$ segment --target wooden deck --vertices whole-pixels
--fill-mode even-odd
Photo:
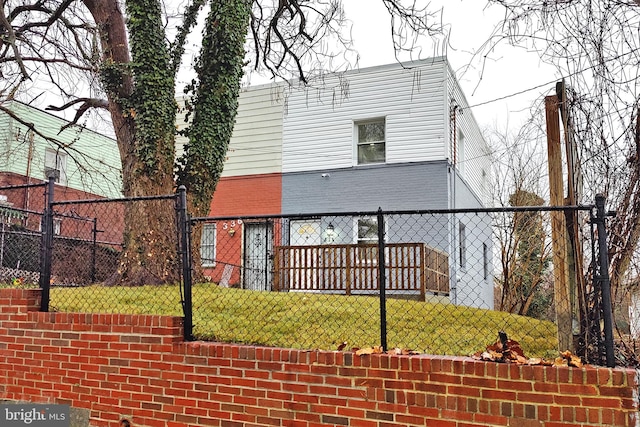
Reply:
[[[377,245],[349,245],[292,246],[282,246],[276,247],[274,259],[274,291],[292,291],[321,292],[343,294],[371,294],[379,292],[379,271],[377,263],[378,251]],[[398,244],[387,244],[385,250],[386,272],[386,292],[390,294],[416,296],[425,301],[426,293],[441,294],[449,294],[449,269],[448,256],[441,251],[429,247],[422,243],[402,243]]]

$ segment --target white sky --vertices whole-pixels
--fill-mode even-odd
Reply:
[[[430,7],[433,11],[444,7],[442,22],[448,25],[450,30],[450,39],[447,55],[470,105],[484,104],[471,109],[481,128],[503,127],[508,123],[510,129],[516,129],[528,116],[532,103],[539,101],[554,89],[555,81],[560,78],[553,68],[540,62],[538,55],[534,52],[527,52],[520,48],[510,48],[504,43],[502,48],[494,52],[484,61],[482,57],[475,54],[489,38],[494,27],[502,17],[501,8],[494,6],[485,10],[486,0],[430,0]],[[389,15],[381,0],[343,0],[346,17],[353,23],[352,34],[354,45],[360,56],[359,68],[387,64],[395,62],[391,36]],[[193,56],[197,53],[201,27],[193,31],[193,39],[187,45],[187,55],[183,61],[183,69],[190,68]],[[434,56],[434,48],[425,41],[422,53],[412,59],[422,59]],[[182,91],[187,72],[180,75],[176,91],[180,95]],[[257,76],[251,76],[251,84],[258,84],[267,81]],[[183,0],[170,0],[171,4],[183,4]],[[504,97],[501,101],[485,103]],[[417,3],[425,4],[428,0],[421,0]],[[510,96],[520,92],[524,92],[516,96]]]
[[[473,108],[473,113],[481,128],[509,125],[510,129],[517,126],[529,115],[529,109],[533,102],[540,101],[555,88],[555,81],[560,78],[551,66],[541,63],[537,54],[520,48],[511,48],[505,44],[484,61],[475,54],[489,38],[494,27],[502,17],[502,10],[495,6],[485,9],[485,0],[432,0],[431,5],[435,10],[444,4],[443,23],[450,24],[451,36],[447,56],[460,82],[468,102],[472,106],[504,97],[508,98]],[[388,14],[381,0],[344,0],[345,11],[348,18],[353,21],[354,48],[360,53],[360,67],[365,67],[395,62],[390,34]],[[433,48],[427,47],[420,57],[424,58],[432,56]],[[538,86],[542,86],[515,96],[508,96]]]

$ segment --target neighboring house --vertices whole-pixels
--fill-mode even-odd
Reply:
[[[244,89],[241,94],[238,115],[225,168],[212,202],[211,215],[225,217],[275,214],[298,215],[297,219],[280,223],[261,221],[231,225],[231,221],[204,225],[203,246],[213,280],[219,281],[225,268],[228,281],[250,289],[271,289],[282,284],[263,273],[256,282],[250,273],[240,275],[228,266],[244,266],[243,271],[272,271],[271,258],[278,247],[286,246],[290,252],[284,258],[301,260],[292,247],[334,245],[339,251],[377,242],[375,218],[354,216],[350,222],[327,215],[318,218],[317,213],[344,213],[382,210],[386,211],[438,209],[481,208],[489,204],[489,151],[465,98],[445,57],[368,68],[323,77],[322,87],[295,88],[273,84]],[[431,251],[445,256],[449,296],[453,303],[493,308],[493,288],[491,266],[491,229],[488,217],[480,222],[461,213],[437,217],[414,216],[409,222],[413,225],[387,223],[385,230],[388,245],[419,244],[422,258]],[[221,251],[229,245],[229,240],[235,240],[236,251]],[[476,254],[474,263],[468,262],[466,253]],[[287,289],[295,289],[296,284],[288,283]],[[254,253],[257,247],[263,254]]]
[[[45,136],[40,136],[6,113],[0,112],[0,174],[6,176],[10,174],[21,178],[11,178],[12,185],[47,181],[47,172],[53,170],[57,171],[56,183],[61,190],[68,190],[103,197],[121,197],[121,167],[119,151],[115,140],[85,128],[73,126],[60,130],[69,122],[46,112],[16,101],[12,101],[4,105],[23,121],[34,124],[38,132]]]
[[[36,184],[46,182],[50,173],[55,172],[54,200],[67,200],[121,197],[121,165],[119,151],[115,140],[91,130],[77,126],[73,126],[63,129],[68,122],[44,111],[16,101],[11,101],[3,104],[24,122],[33,124],[38,133],[32,131],[29,127],[4,112],[0,112],[0,186],[4,187],[28,184]],[[14,208],[37,212],[44,211],[44,199],[40,190],[23,191],[5,191],[7,200]],[[55,218],[54,229],[59,235],[70,235],[77,226],[73,219]],[[30,229],[35,229],[40,226],[38,218],[32,216],[25,225]],[[100,228],[111,219],[101,218]],[[78,216],[92,216],[88,213],[77,212]],[[104,238],[110,237],[103,234]]]
[[[55,176],[54,197],[55,201],[121,197],[121,167],[119,151],[115,140],[85,128],[73,126],[63,129],[68,122],[46,112],[16,101],[3,103],[19,120],[0,110],[0,188],[0,226],[2,241],[0,253],[0,266],[15,268],[20,265],[30,271],[37,271],[39,263],[37,257],[32,256],[28,259],[15,258],[21,255],[29,257],[26,251],[21,254],[12,249],[4,238],[6,232],[18,233],[23,230],[36,235],[41,229],[41,214],[45,208],[44,187],[11,189],[7,187],[46,183],[52,171]],[[93,231],[99,227],[99,241],[120,243],[122,239],[121,206],[115,207],[109,212],[87,205],[76,205],[71,213],[57,213],[53,219],[54,233],[67,240],[86,241],[90,242],[94,236]],[[34,124],[36,132],[22,122]],[[36,244],[33,251],[39,251]]]

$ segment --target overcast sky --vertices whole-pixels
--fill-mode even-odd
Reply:
[[[542,102],[543,98],[555,89],[555,81],[561,78],[552,67],[541,63],[537,53],[510,47],[504,41],[499,49],[489,53],[487,57],[477,54],[489,39],[496,24],[500,22],[503,13],[500,7],[485,8],[486,0],[430,0],[430,8],[435,11],[443,9],[442,21],[449,29],[450,39],[446,54],[461,85],[475,117],[482,128],[504,127],[508,122],[509,128],[517,128],[529,115],[529,109],[535,101]],[[359,68],[388,64],[396,61],[394,54],[391,35],[389,15],[381,0],[342,0],[346,16],[352,23],[352,35],[354,47],[360,55]],[[413,59],[423,59],[442,54],[441,51],[435,52],[433,46],[426,40],[420,45],[423,49],[419,56],[414,55]],[[201,27],[194,31],[194,43],[186,47],[189,55],[196,55]],[[248,79],[251,85],[267,83],[269,79],[252,74]],[[179,77],[177,93],[181,95],[185,76]],[[182,64],[185,70],[191,66],[191,60],[186,57]],[[426,0],[418,2],[426,4]],[[402,57],[407,60],[412,58]]]
[[[552,67],[541,63],[537,54],[520,48],[511,48],[505,44],[484,61],[482,56],[475,55],[489,38],[494,27],[502,17],[501,9],[494,6],[485,10],[485,0],[432,0],[431,5],[435,10],[444,5],[442,22],[450,24],[450,46],[447,51],[447,55],[471,106],[479,105],[472,110],[481,127],[493,126],[494,122],[503,125],[508,121],[511,128],[524,120],[532,103],[542,99],[554,89],[554,83],[559,77]],[[395,62],[390,34],[388,14],[381,1],[363,0],[344,0],[346,14],[353,22],[353,36],[355,47],[360,55],[360,67],[365,67]],[[420,57],[428,57],[433,49],[428,47]],[[503,97],[507,99],[483,104]],[[524,91],[521,95],[509,96]]]
[[[521,123],[529,117],[532,104],[536,102],[542,103],[544,97],[554,91],[556,81],[562,78],[551,66],[541,63],[537,53],[509,46],[505,41],[496,49],[488,53],[483,47],[490,39],[495,27],[503,16],[503,8],[496,6],[486,7],[486,0],[430,0],[430,9],[438,11],[442,9],[441,20],[449,30],[449,41],[445,53],[461,85],[475,117],[481,128],[504,128],[508,123],[509,129],[517,129]],[[381,0],[342,0],[346,16],[352,23],[352,37],[355,49],[359,55],[358,67],[363,68],[396,62],[392,43],[389,14]],[[415,52],[412,58],[405,56],[400,59],[422,59],[442,55],[441,45],[435,51],[434,46],[429,40],[422,40],[420,53]],[[251,85],[265,83],[270,80],[253,74],[247,79]],[[189,65],[189,59],[183,65]],[[426,0],[418,3],[426,4]]]

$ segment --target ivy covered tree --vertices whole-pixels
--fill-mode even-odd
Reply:
[[[0,94],[3,99],[15,97],[28,101],[38,96],[45,81],[47,92],[54,88],[63,101],[51,109],[59,110],[76,109],[74,124],[95,108],[107,110],[117,141],[122,161],[122,192],[127,197],[171,194],[179,184],[187,186],[191,211],[196,215],[206,215],[220,175],[234,123],[243,68],[248,58],[255,68],[265,70],[275,76],[296,77],[305,83],[312,70],[330,67],[333,60],[351,48],[345,27],[347,23],[340,0],[189,0],[181,4],[164,3],[159,0],[6,0],[0,10],[0,61],[4,78]],[[125,246],[115,283],[132,284],[162,283],[177,281],[173,212],[155,201],[128,205],[125,214]],[[418,35],[433,36],[441,30],[431,11],[414,1],[381,0],[389,12],[391,36],[396,50],[411,49]],[[177,110],[175,99],[176,81],[189,37],[199,21],[205,22],[199,41],[200,51],[193,64],[194,78],[187,87],[190,124],[185,133],[189,141],[180,157],[176,159],[175,141]],[[172,4],[178,12],[170,13]]]

